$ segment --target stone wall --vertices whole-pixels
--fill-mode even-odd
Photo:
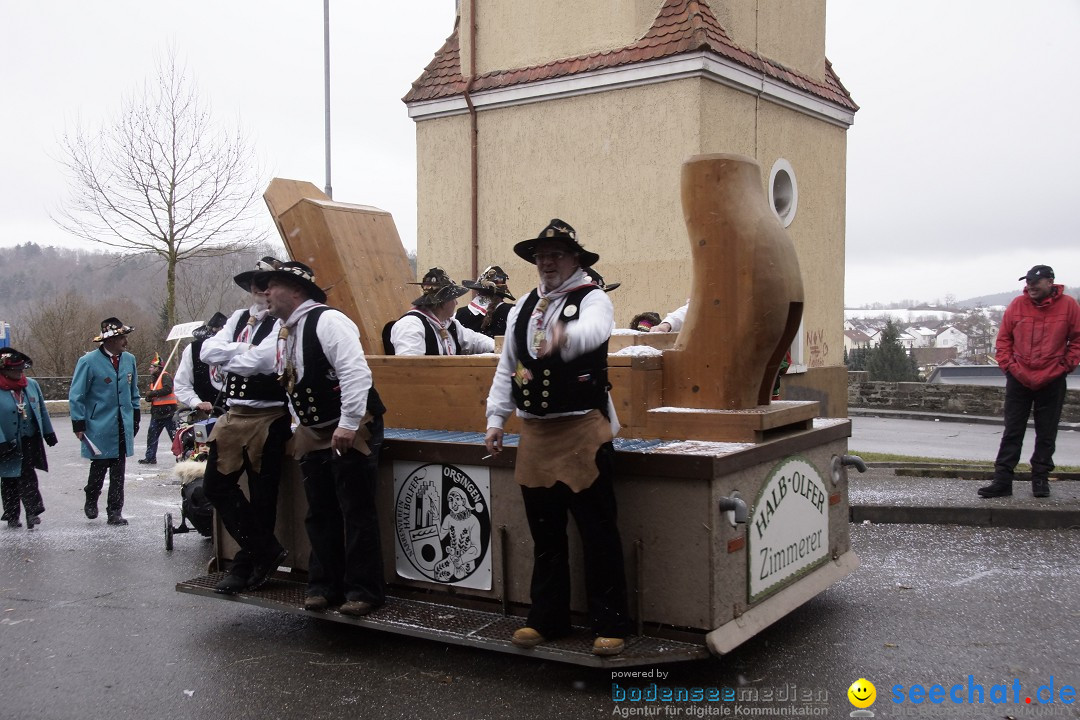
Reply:
[[[849,373],[848,407],[857,408],[921,411],[980,416],[1001,417],[1003,413],[1005,387],[970,385],[931,384],[912,382],[902,383],[865,381],[866,373]],[[1068,390],[1061,420],[1065,422],[1080,422],[1080,390]]]
[[[70,387],[71,377],[39,377],[31,376],[38,382],[41,387],[46,400],[65,401],[67,400]],[[148,375],[140,375],[139,380],[140,395],[144,397],[148,388],[150,379]]]

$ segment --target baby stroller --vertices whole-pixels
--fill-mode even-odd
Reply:
[[[174,527],[172,513],[164,513],[165,546],[167,551],[173,550],[173,535],[191,532],[193,528],[203,536],[211,538],[213,526],[213,509],[203,490],[204,470],[208,451],[207,441],[215,419],[194,421],[194,411],[185,416],[174,440],[174,454],[179,450],[176,472],[181,481],[181,524]]]

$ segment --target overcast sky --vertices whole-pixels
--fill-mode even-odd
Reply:
[[[861,108],[848,135],[847,304],[969,297],[1019,288],[1015,278],[1036,262],[1054,265],[1061,282],[1080,285],[1080,250],[1073,221],[1079,205],[1074,177],[1080,157],[1077,117],[1080,109],[1080,0],[877,0],[829,0],[827,56]],[[128,0],[26,2],[0,0],[5,36],[0,55],[6,109],[0,115],[0,243],[71,244],[47,216],[66,196],[66,180],[56,160],[58,137],[78,123],[94,127],[114,113],[121,99],[153,74],[155,57],[172,44],[223,123],[241,122],[256,145],[267,175],[324,183],[322,5],[318,0],[193,0],[170,4]],[[415,132],[401,98],[453,28],[454,0],[414,0],[410,3],[331,0],[333,187],[335,199],[378,206],[392,213],[404,244],[415,247]]]

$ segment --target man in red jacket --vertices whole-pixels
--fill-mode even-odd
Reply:
[[[1067,387],[1067,377],[1080,363],[1080,306],[1074,298],[1065,294],[1063,285],[1054,283],[1054,270],[1047,265],[1036,265],[1019,279],[1027,281],[1024,293],[1011,302],[1004,315],[996,345],[996,360],[1006,375],[1006,391],[1004,409],[1004,429],[995,465],[995,477],[991,484],[978,490],[979,496],[985,498],[1011,496],[1015,465],[1019,461],[1028,418],[1033,408],[1036,440],[1031,462],[1032,491],[1035,497],[1049,497],[1048,475],[1054,468],[1053,457],[1058,426]]]

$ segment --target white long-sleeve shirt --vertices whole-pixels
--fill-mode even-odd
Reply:
[[[233,342],[237,327],[245,310],[240,308],[231,315],[222,329],[203,343],[200,355],[202,361],[217,368],[220,374],[228,373],[248,377],[258,374],[269,374],[274,372],[272,361],[269,369],[263,369],[256,355],[251,352],[253,345],[248,342]],[[239,405],[258,408],[275,407],[282,405],[281,401],[252,400],[237,398],[228,398],[228,405]],[[268,348],[272,357],[275,351],[278,331],[280,321],[274,321],[274,325],[269,332],[260,342],[258,348]],[[265,310],[253,304],[247,311],[251,317]]]
[[[197,394],[194,387],[194,368],[192,356],[192,345],[189,344],[182,353],[180,362],[174,376],[174,391],[179,401],[190,408],[194,408],[203,401]],[[216,390],[221,391],[221,383],[217,378],[219,373],[211,372],[211,383]]]
[[[688,309],[689,301],[686,304],[671,312],[662,320],[671,326],[671,332],[676,332],[680,331],[686,317]]]
[[[578,320],[565,324],[564,346],[557,351],[563,360],[570,361],[597,348],[610,337],[614,324],[614,312],[612,302],[604,291],[592,291],[584,297],[579,308]],[[527,418],[541,417],[518,409],[513,401],[512,392],[513,377],[522,349],[516,346],[514,330],[521,305],[512,307],[507,319],[507,330],[501,355],[487,400],[487,427],[503,428],[507,418],[515,411],[519,417]],[[555,320],[561,313],[566,300],[564,296],[547,305],[543,315],[546,338],[550,339]],[[619,426],[609,394],[609,415],[614,433],[618,431]],[[589,411],[577,411],[566,413],[554,413],[541,416],[547,418],[585,413]],[[523,350],[534,357],[531,347]],[[533,337],[531,329],[526,336]]]
[[[391,340],[396,355],[424,356],[427,349],[424,322],[430,324],[437,337],[441,328],[448,331],[451,326],[456,326],[455,330],[462,355],[488,353],[494,352],[495,343],[493,338],[465,327],[456,318],[452,318],[444,325],[439,325],[436,319],[426,317],[422,320],[414,315],[406,315],[394,323],[391,332]],[[440,341],[436,343],[442,356],[448,354],[444,343]]]
[[[349,430],[357,430],[366,412],[368,395],[373,385],[372,375],[363,350],[357,327],[346,315],[332,308],[320,316],[316,329],[316,336],[328,361],[334,369],[341,392],[341,414],[339,419],[316,425],[322,427],[332,425]],[[304,378],[303,340],[309,309],[319,305],[314,300],[308,300],[298,306],[283,324],[291,329],[286,344],[286,356],[295,369],[297,384]],[[246,359],[259,373],[275,373],[277,333],[274,333],[275,343],[262,343],[247,353]]]

